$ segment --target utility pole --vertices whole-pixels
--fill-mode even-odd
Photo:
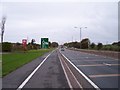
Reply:
[[[3,16],[1,24],[1,43],[3,43],[3,38],[5,27],[6,18],[7,17]]]

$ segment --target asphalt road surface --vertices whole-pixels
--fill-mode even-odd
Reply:
[[[40,57],[33,61],[27,64],[13,72],[3,78],[3,86],[4,90],[6,88],[15,88],[17,89],[18,87],[25,88],[69,88],[68,83],[65,76],[57,54],[57,51],[55,51],[49,54],[49,55],[47,54],[42,57]],[[29,79],[27,78],[31,75],[31,71],[32,73],[36,68],[37,67],[39,66],[40,63],[41,65],[36,71]],[[25,83],[25,80],[27,79],[29,80]],[[44,64],[43,62],[44,59]]]
[[[65,55],[74,65],[78,68],[89,78],[100,88],[118,88],[120,87],[120,83],[119,85],[118,81],[120,77],[120,72],[118,71],[119,69],[118,70],[120,63],[120,61],[118,60],[113,59],[109,58],[108,58],[101,56],[90,54],[85,53],[77,51],[69,50],[66,49],[65,51],[61,51],[61,53]]]
[[[120,76],[120,74],[118,71],[119,66],[120,64],[119,60],[117,60],[100,56],[95,55],[91,54],[84,53],[79,51],[68,50],[66,49],[63,51],[56,49],[58,50],[52,51],[54,52],[47,53],[43,56],[36,59],[11,73],[3,78],[3,88],[27,88],[70,88],[89,88],[90,86],[97,87],[98,90],[100,89],[107,88],[116,88],[118,89],[120,85],[119,85],[118,81]],[[87,84],[86,81],[88,81],[89,85],[85,85]],[[84,76],[85,80],[83,81],[82,82]]]
[[[52,53],[47,59],[44,63],[37,71],[34,75],[24,87],[25,88],[69,88],[68,84],[66,79],[62,68],[57,54],[57,51],[56,51]]]

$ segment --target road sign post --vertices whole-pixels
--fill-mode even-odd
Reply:
[[[27,39],[23,39],[22,42],[23,47],[24,51],[27,50]]]

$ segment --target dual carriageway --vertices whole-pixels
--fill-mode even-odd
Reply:
[[[3,78],[3,88],[16,88],[14,89],[25,88],[59,88],[63,89],[65,88],[69,90],[70,89],[75,90],[73,89],[83,90],[87,88],[88,89],[97,90],[110,89],[119,90],[119,83],[118,83],[120,75],[119,70],[120,61],[119,60],[92,54],[85,53],[78,51],[71,50],[67,49],[63,50],[59,49],[57,49],[53,51],[45,54],[45,55],[36,59],[13,72]]]

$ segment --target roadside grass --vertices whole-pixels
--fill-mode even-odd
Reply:
[[[42,49],[38,50],[31,50],[24,53],[25,52],[16,52],[8,54],[3,54],[2,57],[2,76],[4,76],[15,70],[20,67],[24,65],[25,64],[26,64],[31,61],[35,59],[40,56],[44,55],[45,53],[54,50],[52,49]]]

